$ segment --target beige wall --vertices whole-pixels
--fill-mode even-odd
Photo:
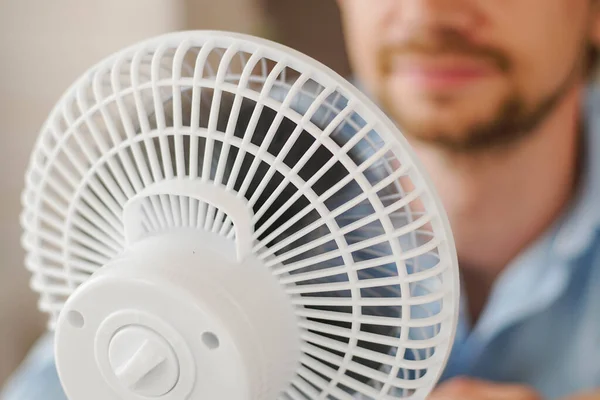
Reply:
[[[36,311],[36,298],[30,291],[28,285],[29,274],[23,269],[23,254],[20,248],[18,217],[20,210],[19,197],[23,182],[23,174],[32,145],[40,126],[57,98],[75,78],[93,63],[119,48],[146,37],[182,27],[185,21],[184,0],[0,0],[0,135],[2,139],[0,147],[0,253],[2,257],[0,265],[0,384],[20,360],[24,351],[44,328],[45,318]]]
[[[214,29],[261,35],[265,34],[263,23],[263,12],[260,4],[261,0],[185,0],[186,29]]]

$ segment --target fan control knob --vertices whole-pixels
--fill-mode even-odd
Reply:
[[[139,395],[151,397],[160,397],[170,392],[177,383],[179,376],[179,367],[177,357],[168,342],[162,337],[151,329],[141,326],[128,326],[119,330],[113,337],[109,346],[109,359],[113,372],[121,383],[129,390]]]

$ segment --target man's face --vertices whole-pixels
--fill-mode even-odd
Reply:
[[[356,74],[407,135],[458,150],[477,149],[511,141],[534,129],[571,88],[582,82],[586,73],[586,56],[591,44],[599,42],[600,20],[597,0],[338,0],[342,14],[350,58]]]

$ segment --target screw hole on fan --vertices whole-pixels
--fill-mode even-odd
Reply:
[[[204,332],[202,335],[202,340],[204,344],[207,348],[211,350],[215,350],[219,348],[220,346],[220,342],[218,336],[212,332]]]
[[[80,312],[74,310],[70,310],[67,315],[67,319],[71,326],[75,327],[76,328],[82,328],[85,324],[85,320],[83,316]]]

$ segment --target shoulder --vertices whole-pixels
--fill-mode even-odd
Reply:
[[[32,349],[26,359],[7,382],[5,387],[0,393],[0,400],[67,400],[64,393],[57,374],[54,361],[53,338],[53,334],[46,334],[40,339]]]

